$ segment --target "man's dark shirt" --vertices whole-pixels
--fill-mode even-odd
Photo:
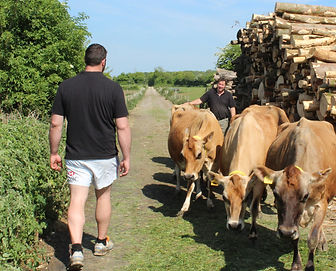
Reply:
[[[84,72],[80,73],[76,76],[61,83],[58,89],[52,109],[52,114],[62,115],[68,120],[67,129],[66,152],[65,158],[73,160],[98,159],[106,159],[114,157],[118,154],[116,143],[116,126],[114,120],[116,118],[126,117],[128,114],[123,91],[119,84],[105,77],[102,72]]]
[[[231,93],[225,90],[223,94],[219,96],[217,93],[217,90],[212,88],[200,97],[202,103],[207,103],[212,113],[216,116],[217,120],[220,120],[231,117],[230,111],[230,108],[235,107],[235,103],[234,101]]]

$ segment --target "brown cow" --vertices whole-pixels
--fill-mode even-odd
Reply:
[[[201,170],[206,174],[210,170],[218,170],[218,155],[222,146],[224,136],[219,124],[214,115],[208,110],[189,110],[179,109],[174,112],[171,119],[171,124],[168,139],[168,147],[170,155],[176,165],[177,189],[178,191],[180,188],[180,170],[184,171],[184,176],[188,182],[188,189],[185,201],[178,215],[183,215],[189,208],[191,195],[195,187],[195,183],[199,178],[199,174]],[[208,207],[213,206],[210,196],[210,184],[208,184],[208,196],[207,203]],[[196,193],[200,196],[199,189]]]
[[[281,128],[282,130],[270,148],[267,157],[266,166],[257,167],[254,171],[260,180],[270,183],[275,197],[276,205],[278,212],[278,234],[282,237],[286,237],[292,240],[294,252],[292,270],[302,270],[302,266],[300,254],[298,250],[299,230],[299,225],[305,227],[310,221],[314,221],[308,239],[309,255],[305,270],[314,270],[314,253],[317,246],[326,250],[326,240],[323,232],[322,225],[326,212],[328,204],[336,194],[336,161],[335,157],[336,149],[336,136],[333,128],[330,123],[323,121],[312,121],[302,118],[298,122],[284,125]]]
[[[264,106],[252,105],[246,109],[232,121],[225,137],[222,151],[220,168],[222,173],[226,175],[210,173],[215,179],[214,181],[221,184],[224,188],[223,197],[225,204],[227,216],[227,228],[231,230],[242,230],[244,227],[244,215],[246,208],[248,195],[253,191],[253,197],[251,205],[252,217],[252,223],[250,231],[249,238],[256,238],[256,219],[258,212],[260,199],[265,187],[261,182],[255,182],[255,176],[253,179],[253,170],[257,165],[265,163],[268,149],[277,135],[279,125],[289,121],[283,109],[273,106]]]

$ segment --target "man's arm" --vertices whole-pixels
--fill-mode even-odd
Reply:
[[[230,110],[231,114],[231,118],[236,115],[236,108],[235,107],[231,107]]]
[[[122,161],[120,163],[120,176],[124,176],[128,174],[130,167],[130,162],[131,142],[131,130],[129,126],[128,118],[127,117],[123,117],[121,118],[117,118],[116,121],[118,140],[121,150],[123,157]]]
[[[199,105],[203,103],[200,98],[198,98],[190,102],[189,103],[189,104],[194,105]]]
[[[62,132],[63,124],[64,117],[60,115],[54,114],[51,117],[51,119],[49,133],[50,156],[50,167],[54,170],[60,171],[62,167],[62,160],[58,153],[59,144],[62,136]]]

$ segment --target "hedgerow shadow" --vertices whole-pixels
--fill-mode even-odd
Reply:
[[[48,234],[43,238],[46,243],[51,246],[54,250],[54,257],[64,264],[64,266],[69,266],[69,244],[71,243],[68,229],[67,224],[62,221],[58,220],[48,229]],[[92,251],[94,250],[94,242],[96,239],[96,237],[90,234],[83,232],[82,247]]]

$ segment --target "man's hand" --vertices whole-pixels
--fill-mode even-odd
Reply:
[[[119,168],[120,173],[120,177],[126,176],[128,173],[130,168],[130,164],[129,161],[125,160],[124,160],[122,161],[121,162]]]
[[[60,172],[62,168],[62,161],[61,157],[57,154],[52,154],[54,155],[50,155],[50,165],[51,169],[55,170]]]

